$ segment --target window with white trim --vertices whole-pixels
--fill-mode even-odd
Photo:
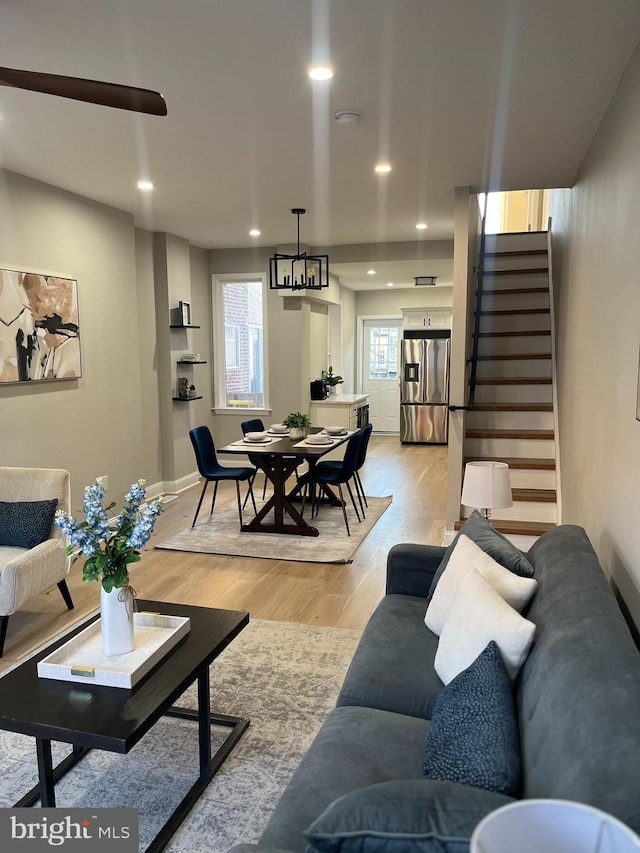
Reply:
[[[255,274],[250,276],[240,275],[214,278],[214,347],[216,355],[216,408],[263,409],[267,408],[265,327],[266,283],[264,276]]]

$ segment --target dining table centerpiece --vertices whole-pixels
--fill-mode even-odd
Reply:
[[[156,520],[162,511],[162,503],[160,499],[146,503],[146,482],[143,478],[132,484],[125,496],[121,512],[116,515],[110,514],[117,502],[104,506],[105,488],[100,479],[84,488],[82,512],[85,521],[79,521],[73,516],[60,511],[56,512],[55,523],[67,537],[66,555],[72,557],[72,563],[84,556],[83,581],[101,581],[100,605],[103,651],[108,656],[128,653],[134,650],[134,607],[135,591],[130,584],[129,565],[140,560],[140,549],[150,540]]]
[[[294,412],[289,414],[282,420],[282,424],[288,428],[290,438],[295,440],[304,438],[307,430],[311,425],[310,417],[306,414],[298,412]]]

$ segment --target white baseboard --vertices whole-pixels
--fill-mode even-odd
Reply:
[[[196,471],[174,481],[162,481],[147,487],[147,500],[152,500],[161,496],[165,496],[169,499],[200,483],[200,474]]]

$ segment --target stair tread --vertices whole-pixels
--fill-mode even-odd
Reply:
[[[482,295],[503,295],[526,294],[533,294],[548,293],[550,289],[546,286],[541,287],[513,288],[482,288]]]
[[[481,316],[498,315],[523,315],[546,314],[550,313],[550,308],[534,308],[532,309],[511,309],[489,310],[481,310]]]
[[[553,403],[516,403],[502,403],[482,404],[474,403],[473,411],[500,412],[553,412]]]
[[[511,330],[509,331],[487,331],[479,333],[479,337],[514,337],[537,336],[551,336],[551,330]]]
[[[555,489],[542,489],[520,488],[512,488],[512,496],[514,501],[547,502],[555,503],[557,498]]]
[[[512,438],[522,440],[554,440],[554,430],[542,430],[534,429],[530,430],[518,429],[488,429],[466,429],[466,438],[494,438],[498,439],[505,438]]]
[[[555,470],[556,466],[555,459],[551,458],[521,457],[482,456],[470,457],[465,458],[465,463],[471,461],[505,462],[511,468],[521,470]]]
[[[548,267],[535,267],[533,268],[499,270],[487,270],[483,269],[483,276],[510,276],[525,275],[544,274],[548,274]]]
[[[548,251],[545,247],[545,249],[536,249],[512,251],[497,251],[489,252],[485,251],[484,257],[506,257],[527,256],[536,255],[534,256],[546,255]]]
[[[536,522],[509,520],[509,521],[494,519],[490,519],[491,523],[495,530],[501,533],[509,535],[539,536],[548,531],[558,526],[552,522]],[[454,529],[459,530],[464,523],[464,520],[454,522]]]
[[[477,356],[478,360],[488,361],[489,360],[540,360],[551,359],[551,352],[547,353],[513,353],[503,354],[481,355]]]
[[[546,384],[551,385],[553,380],[549,377],[515,377],[513,378],[502,378],[480,379],[476,379],[476,385],[497,385],[510,384],[517,385],[540,384]]]

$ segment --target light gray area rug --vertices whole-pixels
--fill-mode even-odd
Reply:
[[[390,497],[367,497],[366,518],[359,524],[352,508],[348,509],[348,514],[351,536],[347,535],[341,508],[333,506],[322,506],[317,517],[311,522],[319,531],[319,537],[258,533],[240,533],[237,506],[234,502],[216,509],[213,516],[202,515],[195,528],[189,527],[156,544],[156,548],[191,552],[262,558],[293,561],[331,563],[345,563],[350,561],[360,545],[391,503]],[[310,522],[308,508],[304,516]],[[245,513],[245,521],[249,520],[249,515]],[[261,503],[257,502],[259,510]]]
[[[256,842],[286,785],[335,701],[361,632],[254,619],[211,666],[211,706],[215,712],[250,717],[252,724],[166,849],[170,853],[221,853],[237,842]],[[127,756],[93,750],[56,785],[57,805],[68,807],[138,807],[140,811],[140,850],[144,849],[195,780],[198,766],[197,723],[163,717]],[[0,731],[0,807],[8,807],[35,784],[37,777],[34,739]],[[176,703],[188,707],[197,707],[193,687]],[[228,730],[212,728],[213,749],[223,740]],[[69,751],[65,744],[54,744],[54,761],[58,761]]]

